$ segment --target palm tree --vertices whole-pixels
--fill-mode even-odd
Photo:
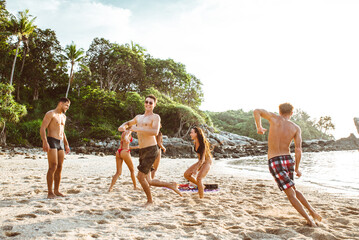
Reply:
[[[31,19],[29,19],[33,16],[29,15],[29,14],[29,9],[24,10],[26,11],[20,12],[19,11],[18,16],[17,18],[13,15],[11,14],[9,20],[3,20],[5,31],[0,34],[10,36],[12,35],[17,37],[16,51],[13,63],[10,80],[10,86],[11,84],[12,86],[14,73],[16,62],[17,57],[21,42],[23,42],[23,44],[27,46],[27,42],[30,34],[34,31],[37,26],[33,24],[36,18],[35,16]],[[26,48],[25,53],[26,55],[27,50]]]
[[[83,64],[79,63],[83,60],[84,56],[84,50],[81,48],[77,49],[75,43],[74,45],[73,41],[71,45],[67,45],[65,49],[65,55],[63,55],[63,57],[65,60],[70,62],[71,66],[71,68],[69,76],[69,80],[67,89],[66,93],[66,97],[68,97],[68,95],[70,88],[71,82],[73,81],[74,75],[74,67],[77,62],[79,66],[86,71],[90,72],[89,68]]]

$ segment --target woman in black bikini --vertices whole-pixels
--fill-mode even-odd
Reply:
[[[184,174],[184,177],[191,182],[197,185],[198,189],[199,197],[202,198],[204,197],[204,185],[202,181],[209,171],[211,167],[212,163],[212,157],[211,152],[210,145],[205,136],[202,129],[198,127],[191,128],[190,136],[194,143],[194,150],[198,156],[198,162],[189,167]]]
[[[136,185],[136,181],[135,172],[130,153],[130,150],[135,148],[137,147],[130,147],[130,142],[134,141],[131,135],[132,131],[130,130],[126,130],[122,133],[121,138],[121,143],[119,148],[116,153],[116,172],[112,179],[112,181],[108,191],[111,192],[119,176],[121,175],[122,171],[122,167],[123,161],[125,162],[129,169],[131,173],[131,177],[134,187],[134,189],[137,189]]]

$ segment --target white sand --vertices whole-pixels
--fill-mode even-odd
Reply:
[[[219,183],[220,192],[205,193],[205,199],[200,200],[197,193],[184,193],[182,198],[168,189],[152,187],[155,205],[148,210],[142,207],[146,200],[144,192],[140,189],[134,191],[127,166],[123,165],[123,173],[111,193],[107,192],[112,176],[115,171],[115,159],[111,156],[102,157],[91,155],[79,155],[71,154],[67,156],[64,165],[60,189],[67,197],[46,200],[47,193],[46,180],[47,162],[46,155],[38,150],[34,150],[27,155],[1,153],[0,158],[0,224],[1,228],[0,239],[162,239],[359,239],[359,200],[348,197],[339,197],[335,195],[321,192],[298,185],[297,187],[325,219],[319,227],[312,228],[305,225],[305,221],[291,206],[284,193],[280,192],[273,180],[247,179],[224,170],[223,165],[215,161],[204,183]],[[184,183],[183,173],[196,159],[162,159],[157,176],[160,180]],[[134,166],[138,165],[138,159],[134,158]]]

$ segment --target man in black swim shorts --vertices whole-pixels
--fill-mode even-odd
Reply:
[[[48,136],[47,139],[48,143],[50,147],[50,149],[64,150],[65,149],[63,140],[61,140],[51,137]]]
[[[48,199],[54,198],[57,196],[63,197],[64,195],[59,192],[59,188],[61,177],[62,167],[64,159],[65,153],[68,154],[70,151],[69,145],[64,130],[65,129],[66,115],[64,114],[69,108],[70,104],[70,100],[66,98],[61,98],[58,103],[57,107],[55,109],[51,110],[45,114],[40,130],[40,133],[43,145],[43,151],[47,152],[49,166],[47,174]],[[54,192],[52,189],[54,183]]]
[[[139,171],[137,177],[141,185],[144,190],[147,197],[147,202],[144,207],[154,204],[153,203],[150,186],[162,187],[166,187],[174,191],[181,196],[182,196],[181,192],[177,189],[177,183],[174,182],[170,183],[164,182],[151,178],[150,170],[157,156],[158,152],[156,137],[158,134],[160,127],[160,122],[161,120],[159,115],[154,113],[153,112],[157,100],[155,96],[149,94],[145,99],[145,113],[141,115],[137,115],[134,119],[124,123],[119,127],[118,131],[124,131],[128,128],[137,133],[139,144],[139,164],[138,169]]]

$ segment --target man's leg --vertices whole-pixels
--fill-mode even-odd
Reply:
[[[57,150],[57,155],[58,161],[57,168],[54,175],[54,194],[57,196],[65,197],[64,196],[63,194],[59,192],[59,187],[61,179],[61,176],[62,168],[64,160],[65,154],[63,150],[59,150],[58,152]]]
[[[292,188],[294,187],[291,187],[284,190],[290,202],[295,209],[306,219],[308,224],[311,226],[317,226],[314,221],[312,221],[307,213],[303,207],[303,206],[299,200],[298,200],[296,196],[296,191]]]
[[[322,218],[314,209],[309,203],[306,199],[302,193],[294,188],[295,190],[297,199],[307,208],[311,215],[314,219],[315,220],[321,222],[322,220]]]
[[[146,177],[146,179],[150,186],[160,187],[164,187],[168,188],[172,190],[181,196],[182,196],[181,192],[178,189],[177,184],[178,183],[174,182],[169,183],[161,181],[156,179],[152,179],[151,176],[151,174],[148,174]]]
[[[51,149],[47,152],[48,160],[48,167],[47,178],[48,194],[48,198],[54,198],[57,196],[53,193],[52,189],[52,187],[54,180],[54,174],[57,168],[58,162],[57,156],[58,157],[57,153],[57,149]]]
[[[141,185],[146,195],[147,199],[147,204],[146,202],[145,207],[149,205],[153,204],[153,202],[150,187],[149,183],[147,181],[146,175],[149,175],[144,173],[140,171],[139,170],[137,177],[137,178]]]

